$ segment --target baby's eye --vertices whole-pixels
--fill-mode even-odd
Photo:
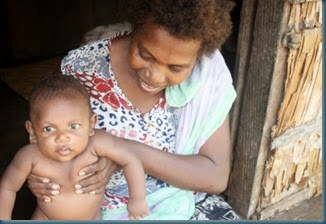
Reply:
[[[81,126],[78,124],[73,124],[69,127],[72,129],[77,129]]]
[[[50,126],[46,126],[48,127],[43,128],[44,131],[48,133],[55,131],[55,128]]]

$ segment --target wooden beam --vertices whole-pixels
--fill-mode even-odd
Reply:
[[[317,1],[322,1],[320,0],[289,0],[290,3],[293,4],[303,3]]]
[[[320,131],[321,134],[322,132],[322,120],[321,118],[306,124],[305,124],[288,129],[285,133],[273,139],[272,143],[271,144],[271,149],[274,149],[279,147],[289,142],[302,138],[306,136],[310,136],[312,132]]]
[[[254,215],[254,219],[262,220],[267,219],[273,216],[279,211],[284,211],[286,207],[287,208],[290,208],[296,205],[300,202],[304,200],[309,198],[309,188],[307,188],[303,190],[295,193],[284,199],[270,206],[265,209]]]
[[[257,11],[255,15],[250,15],[255,17],[255,22],[253,32],[253,40],[251,49],[250,60],[248,63],[248,69],[244,83],[242,97],[241,112],[239,116],[239,129],[237,137],[234,144],[234,159],[233,166],[230,178],[230,183],[228,191],[228,200],[232,207],[243,217],[250,218],[249,210],[251,201],[256,199],[252,195],[258,157],[260,150],[262,141],[267,144],[264,133],[268,133],[270,127],[264,127],[267,116],[267,111],[273,77],[276,70],[275,65],[278,59],[277,50],[280,44],[282,37],[281,31],[285,5],[289,3],[282,0],[274,0],[272,1],[258,0]],[[248,44],[248,39],[242,42],[239,40],[242,45]],[[252,0],[245,0],[242,7],[246,7],[245,3]],[[282,87],[276,91],[283,91]],[[274,113],[277,113],[274,107]],[[241,17],[241,20],[246,18]]]

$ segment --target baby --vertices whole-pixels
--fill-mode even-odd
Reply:
[[[31,219],[46,220],[83,220],[100,219],[100,208],[103,200],[104,188],[97,194],[75,194],[74,184],[83,178],[77,175],[80,169],[98,160],[100,156],[108,158],[121,166],[125,174],[129,188],[129,198],[127,206],[130,219],[139,219],[149,214],[146,198],[145,177],[142,165],[136,156],[127,151],[107,138],[108,132],[93,129],[98,117],[91,110],[88,93],[85,89],[77,80],[70,76],[56,75],[47,77],[34,87],[30,100],[30,119],[25,124],[29,135],[30,143],[19,150],[3,175],[0,184],[0,219],[10,219],[14,205],[16,193],[21,187],[30,173],[48,177],[54,182],[61,185],[61,193],[53,198],[52,202],[48,203],[38,199],[37,206]]]

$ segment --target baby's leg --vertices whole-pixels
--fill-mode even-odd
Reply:
[[[48,220],[48,219],[45,215],[39,208],[37,205],[36,209],[33,214],[31,218],[33,220]]]

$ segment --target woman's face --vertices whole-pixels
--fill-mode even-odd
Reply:
[[[191,71],[195,63],[200,47],[200,42],[196,40],[183,40],[173,36],[163,28],[151,23],[144,26],[142,30],[134,34],[132,38],[128,57],[130,66],[135,72],[136,76],[136,80],[141,90],[151,95],[154,95],[159,93],[166,88],[170,86],[179,84],[187,78]]]

